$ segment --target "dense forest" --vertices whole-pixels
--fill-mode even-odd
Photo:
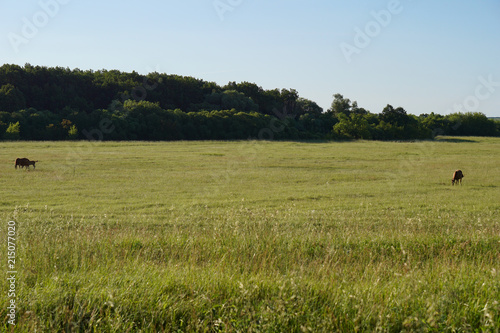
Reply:
[[[356,103],[338,94],[334,95],[331,108],[325,111],[313,101],[300,97],[295,89],[265,90],[256,84],[247,82],[230,82],[224,86],[191,77],[153,73],[141,75],[136,72],[128,73],[115,70],[85,71],[58,67],[50,68],[27,64],[23,66],[7,65],[0,66],[0,139],[7,140],[229,140],[237,139],[290,140],[358,139],[397,140],[430,139],[438,135],[500,136],[500,122],[488,118],[482,113],[457,113],[444,116],[432,113],[416,116],[408,113],[401,107],[394,107],[388,104],[380,113],[373,113],[360,107]]]

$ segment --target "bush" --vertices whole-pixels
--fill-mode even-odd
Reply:
[[[15,122],[17,123],[9,123],[9,125],[5,133],[4,138],[7,140],[19,140],[20,138],[20,126],[19,122]]]

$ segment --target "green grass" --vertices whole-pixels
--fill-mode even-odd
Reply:
[[[0,144],[0,201],[1,258],[7,258],[7,220],[17,221],[17,332],[189,332],[193,331],[336,332],[365,331],[498,332],[500,328],[500,138],[443,138],[432,142],[367,142],[323,143],[273,142],[182,142],[160,143],[136,142],[4,142]],[[7,279],[0,279],[0,331],[12,329],[7,323]],[[36,170],[14,170],[16,156],[39,160]],[[463,186],[451,186],[452,172],[460,167],[465,175]]]

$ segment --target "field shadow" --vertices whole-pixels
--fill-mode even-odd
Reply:
[[[455,188],[465,188],[474,190],[478,190],[492,188],[499,188],[500,186],[499,185],[489,184],[463,184],[451,185],[451,182],[441,182],[437,183],[434,183],[435,185],[443,187],[447,187],[451,190]]]
[[[481,184],[475,184],[470,186],[472,187],[470,188],[476,189],[480,189],[478,190],[483,189],[493,188],[497,188],[500,186],[496,185],[490,184],[485,185]]]
[[[436,137],[435,140],[440,142],[444,142],[461,143],[475,143],[479,141],[468,139],[459,138],[447,137]]]

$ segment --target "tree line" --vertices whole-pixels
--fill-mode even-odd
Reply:
[[[50,68],[27,64],[23,67],[9,64],[0,67],[0,140],[66,140],[70,139],[97,140],[216,140],[267,139],[290,140],[358,139],[397,140],[430,139],[438,135],[449,135],[500,136],[500,122],[489,119],[482,113],[457,113],[444,116],[432,113],[416,116],[408,113],[401,107],[386,106],[380,113],[373,113],[360,107],[354,102],[339,94],[334,95],[332,105],[326,112],[313,101],[300,97],[295,89],[278,89],[266,90],[254,83],[244,82],[230,82],[224,86],[191,77],[154,73],[141,75],[136,72],[128,73],[115,70],[85,71],[60,67]]]

